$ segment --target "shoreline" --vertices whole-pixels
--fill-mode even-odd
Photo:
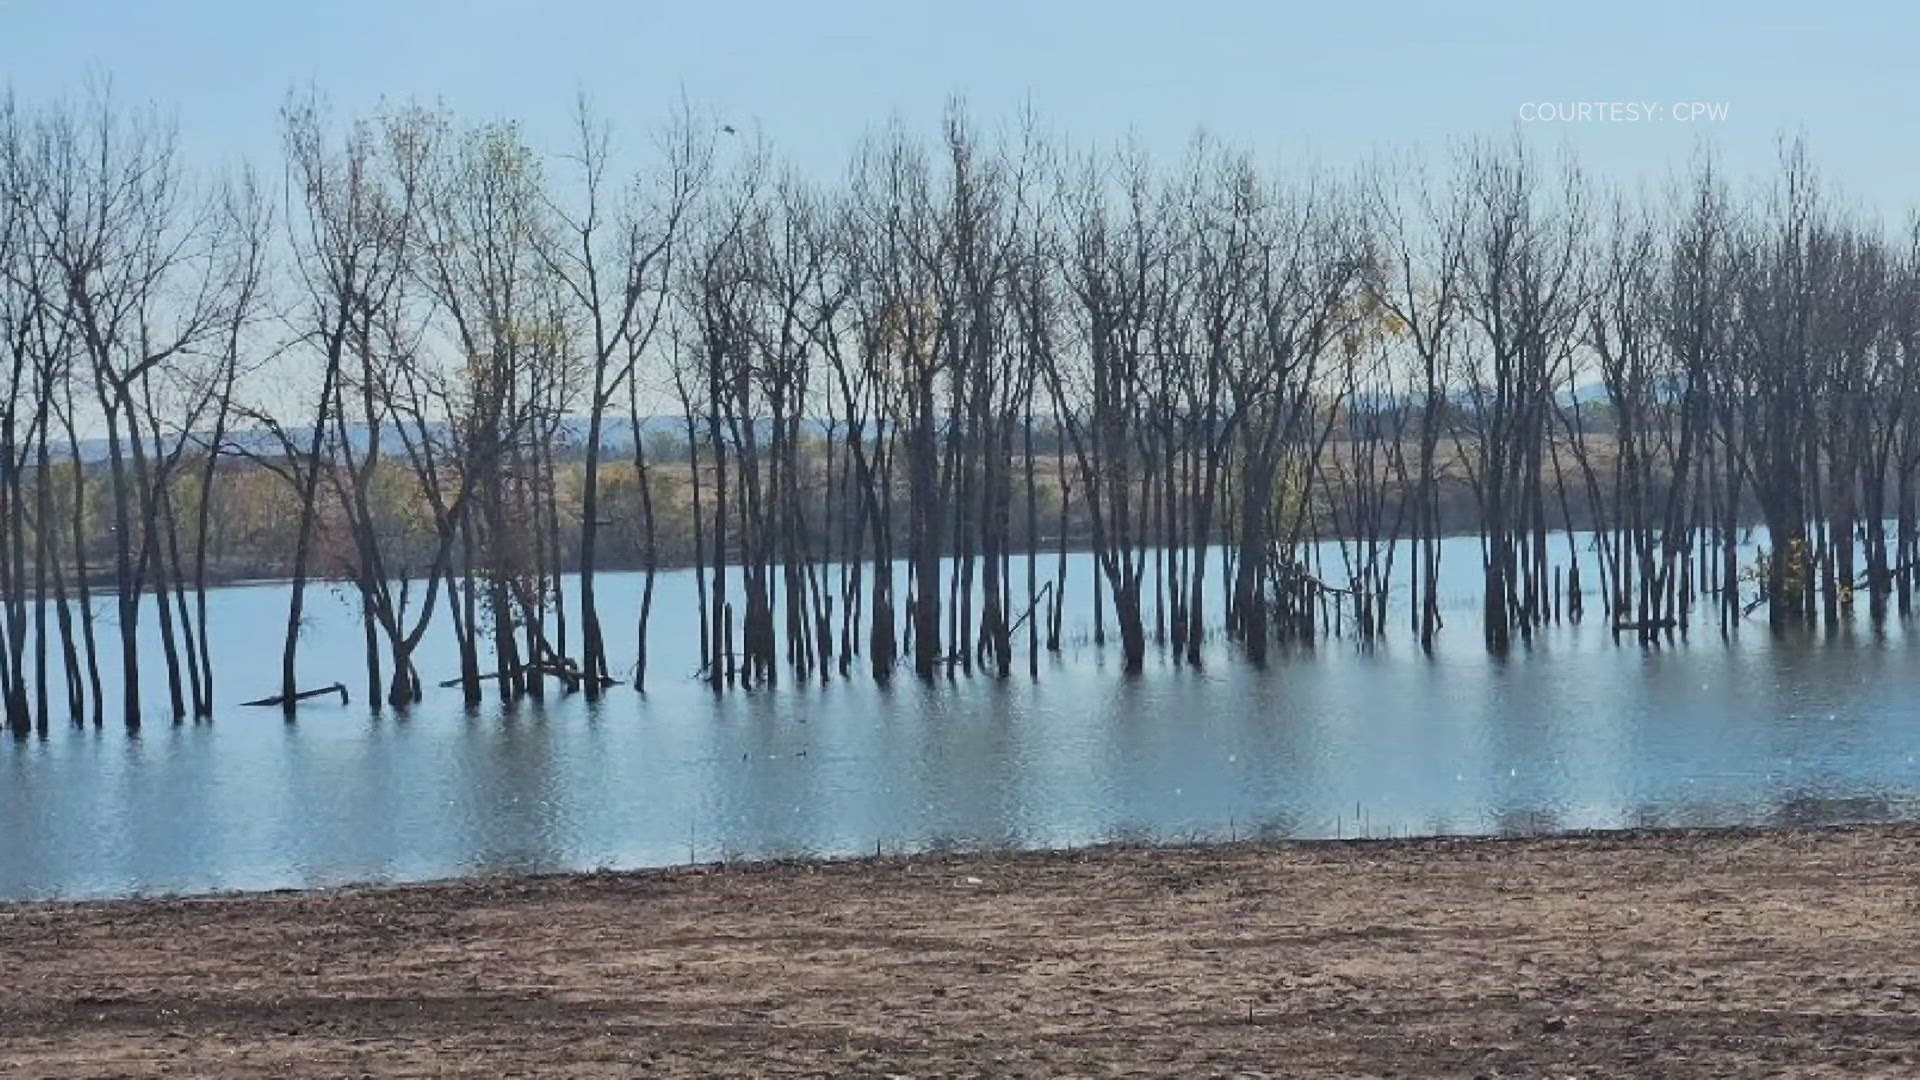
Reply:
[[[14,978],[0,1002],[0,1072],[34,1075],[548,1074],[589,1075],[1145,1074],[1714,1075],[1910,1073],[1920,1068],[1920,941],[1904,931],[1920,908],[1920,824],[1629,830],[1537,836],[1264,842],[762,862],[167,898],[0,904],[0,952]]]
[[[528,872],[490,872],[408,880],[364,879],[328,885],[221,889],[60,898],[0,899],[0,919],[21,908],[59,908],[261,900],[317,900],[436,890],[452,891],[507,886],[565,885],[575,880],[653,882],[727,874],[756,875],[784,873],[860,872],[914,864],[959,865],[972,861],[1002,865],[1126,856],[1307,852],[1322,848],[1411,849],[1468,845],[1491,848],[1516,844],[1598,841],[1642,842],[1758,839],[1763,837],[1864,832],[1911,833],[1920,844],[1920,819],[1877,822],[1855,821],[1786,825],[1667,826],[1571,829],[1532,833],[1444,833],[1385,836],[1102,842],[1073,847],[967,847],[854,854],[706,860],[659,865]]]

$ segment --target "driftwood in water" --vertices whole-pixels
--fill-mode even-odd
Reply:
[[[547,675],[571,681],[578,681],[581,676],[577,667],[570,664],[541,663],[525,665],[520,669],[522,673]],[[443,688],[449,688],[461,685],[464,680],[461,676],[438,683]],[[499,672],[489,672],[475,676],[476,681],[489,681],[500,678]],[[601,685],[613,685],[613,680],[608,680]]]
[[[1007,631],[1009,635],[1018,630],[1032,615],[1042,599],[1050,597],[1052,592],[1054,583],[1050,580],[1040,587],[1034,594],[1025,612],[1009,626]]]
[[[329,686],[300,692],[293,695],[291,700],[295,702],[335,693],[339,695],[342,706],[350,703],[349,693],[343,684],[337,682]],[[243,707],[262,707],[279,706],[289,702],[283,694],[242,703]]]

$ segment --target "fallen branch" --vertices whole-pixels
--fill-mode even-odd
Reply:
[[[1031,616],[1041,601],[1049,596],[1054,585],[1053,581],[1049,580],[1037,591],[1032,602],[1028,606],[1027,610],[1009,627],[1007,632],[1009,636],[1020,628]]]
[[[519,670],[519,674],[544,674],[564,679],[579,679],[578,668],[548,663],[523,665]],[[464,680],[463,676],[441,681],[438,685],[444,689],[459,686]],[[475,676],[475,681],[489,681],[500,678],[499,672],[489,672]]]
[[[292,703],[330,694],[338,693],[342,705],[350,704],[350,698],[347,689],[343,684],[337,682],[329,686],[296,693],[291,697]],[[242,707],[264,707],[279,706],[289,703],[289,699],[283,694],[242,703]]]

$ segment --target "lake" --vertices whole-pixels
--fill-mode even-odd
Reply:
[[[1064,651],[1028,678],[1021,632],[1013,677],[965,676],[923,685],[906,670],[885,686],[866,678],[714,695],[698,682],[691,571],[660,575],[648,694],[617,688],[597,706],[575,696],[465,711],[456,691],[431,687],[458,672],[449,634],[436,634],[420,653],[428,699],[406,715],[317,701],[287,724],[278,711],[224,705],[210,723],[169,725],[161,686],[149,687],[150,720],[142,733],[57,727],[46,739],[0,740],[0,899],[71,898],[408,881],[480,873],[641,867],[727,859],[1202,839],[1512,833],[1588,828],[1870,821],[1920,816],[1920,724],[1915,707],[1920,642],[1899,623],[1774,636],[1759,614],[1727,641],[1709,624],[1670,646],[1616,642],[1599,617],[1550,628],[1505,658],[1490,657],[1479,639],[1477,541],[1447,542],[1447,629],[1428,657],[1399,623],[1373,648],[1340,638],[1286,651],[1257,669],[1216,645],[1201,671],[1170,664],[1153,648],[1141,677],[1122,675],[1117,644],[1091,645],[1089,560],[1072,558]],[[228,703],[275,692],[284,585],[225,587],[210,597],[220,695]],[[302,649],[302,685],[361,682],[359,621],[341,593],[323,589]],[[632,661],[638,574],[601,574],[602,612],[616,666]],[[1024,595],[1024,559],[1015,559],[1015,590]]]

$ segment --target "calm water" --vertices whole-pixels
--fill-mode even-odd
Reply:
[[[1598,620],[1552,630],[1503,661],[1487,656],[1473,621],[1476,550],[1468,540],[1450,549],[1450,628],[1432,658],[1397,637],[1369,651],[1339,639],[1282,656],[1260,671],[1218,652],[1203,672],[1151,660],[1144,677],[1123,678],[1116,653],[1089,645],[1089,565],[1072,561],[1067,651],[1029,680],[1021,652],[1015,676],[922,684],[909,677],[712,696],[693,680],[692,574],[662,575],[649,694],[618,690],[596,708],[577,698],[465,713],[454,690],[436,690],[408,717],[312,703],[289,725],[275,711],[225,707],[210,725],[152,723],[135,739],[113,726],[0,745],[0,898],[80,897],[424,879],[479,872],[647,866],[719,859],[954,847],[1079,845],[1110,840],[1513,832],[1592,827],[1872,820],[1920,815],[1920,725],[1915,710],[1920,643],[1899,626],[1779,639],[1753,620],[1732,643],[1710,630],[1669,648],[1616,644]],[[274,692],[283,587],[222,589],[212,601],[222,696],[235,700]],[[304,684],[359,683],[357,618],[338,595],[321,602],[303,650]],[[602,576],[613,656],[631,658],[637,575]],[[430,684],[455,673],[449,640],[434,640],[421,659]]]

